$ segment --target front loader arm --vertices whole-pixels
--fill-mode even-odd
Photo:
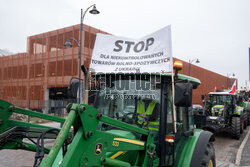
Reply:
[[[90,106],[81,104],[74,104],[68,105],[67,110],[69,113],[67,119],[60,118],[17,107],[5,101],[0,100],[0,149],[20,149],[34,151],[41,150],[41,147],[36,144],[38,143],[28,143],[23,141],[24,138],[32,139],[33,138],[37,138],[47,131],[45,138],[56,138],[56,139],[52,148],[44,148],[44,153],[49,153],[46,159],[41,162],[40,166],[44,167],[57,166],[85,166],[129,166],[133,165],[140,166],[157,166],[159,160],[155,152],[154,136],[149,131],[123,122],[115,119],[110,118],[100,113],[94,108]],[[56,122],[64,123],[58,135],[49,131],[53,128],[51,127],[13,120],[9,119],[13,113],[17,113],[49,120]],[[141,137],[138,139],[116,133],[109,131],[102,131],[97,129],[100,122],[109,125],[118,129],[122,129],[124,133],[130,133],[131,132]],[[136,159],[133,163],[129,162],[128,155],[131,151]],[[68,148],[63,154],[60,154],[64,145],[67,140],[69,143]],[[72,125],[74,130],[73,138],[71,141],[68,137],[72,135],[71,129]],[[56,161],[54,160],[61,157],[60,161]]]
[[[155,148],[153,135],[147,130],[143,129],[137,127],[123,122],[115,119],[110,118],[99,113],[98,114],[98,110],[90,106],[82,104],[74,104],[68,106],[67,110],[70,111],[68,116],[50,152],[45,160],[41,163],[40,167],[58,166],[60,163],[60,166],[103,166],[128,166],[132,165],[143,166],[152,166],[153,162]],[[144,140],[138,140],[125,137],[121,135],[112,133],[108,131],[102,131],[97,129],[99,122],[101,122],[117,128],[136,133],[142,135]],[[74,126],[74,131],[75,135],[69,147],[67,152],[64,157],[59,154],[60,149],[72,125]],[[136,164],[131,164],[127,161],[116,159],[116,157],[129,151],[137,151],[137,157]],[[55,160],[59,157],[63,158],[61,160]]]
[[[14,113],[16,113],[31,116],[49,120],[62,123],[66,120],[65,119],[53,116],[40,113],[29,110],[16,107],[14,105],[3,100],[0,100],[0,150],[3,149],[20,149],[32,151],[36,151],[37,146],[33,139],[38,137],[45,131],[52,128],[52,127],[34,124],[10,119],[11,115]],[[53,133],[49,133],[47,134],[46,134],[45,138],[50,138],[55,139],[57,135]],[[26,138],[30,140],[34,144],[27,143],[22,141],[25,137]],[[43,152],[48,153],[50,149],[49,148],[45,148]]]

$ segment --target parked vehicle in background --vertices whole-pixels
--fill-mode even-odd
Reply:
[[[238,98],[240,102],[240,106],[242,106],[246,112],[245,111],[244,120],[246,125],[250,125],[250,97],[249,99],[250,95],[250,92],[247,90],[239,90],[238,93]]]
[[[195,115],[195,116],[200,118],[195,118],[195,120],[196,126],[213,132],[227,131],[231,134],[233,138],[238,139],[239,139],[241,134],[243,133],[243,129],[247,128],[246,127],[246,123],[245,119],[246,111],[242,106],[241,108],[241,103],[242,103],[239,97],[236,93],[222,92],[210,92],[208,95],[209,98],[202,96],[202,100],[204,101],[204,114],[202,115]],[[199,121],[203,121],[204,122],[199,122]]]
[[[201,115],[203,112],[203,106],[202,106],[199,104],[194,104],[192,105],[193,113],[193,114],[197,115],[197,114]]]

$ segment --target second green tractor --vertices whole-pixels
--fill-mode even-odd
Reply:
[[[233,138],[238,139],[239,139],[244,130],[247,126],[247,111],[243,104],[242,98],[237,94],[236,93],[222,92],[211,92],[206,96],[202,95],[202,99],[204,104],[203,114],[195,117],[201,118],[199,120],[201,121],[196,121],[198,126],[204,129],[209,130],[213,132],[217,132],[224,131],[229,132]]]

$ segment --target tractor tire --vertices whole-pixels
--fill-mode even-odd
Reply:
[[[231,127],[231,131],[232,137],[238,140],[239,140],[240,136],[240,130],[242,126],[241,125],[241,121],[240,117],[232,117]]]
[[[216,167],[215,156],[215,150],[212,142],[209,142],[207,145],[205,152],[205,154],[202,160],[202,164],[201,167]]]
[[[244,113],[244,124],[243,128],[246,129],[247,128],[248,120],[248,114],[246,113]]]

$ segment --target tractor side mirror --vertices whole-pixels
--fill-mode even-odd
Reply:
[[[83,65],[81,65],[81,69],[85,76],[88,75],[88,72],[85,66]]]
[[[175,102],[175,106],[180,107],[188,107],[192,106],[192,95],[193,85],[190,83],[176,83],[175,86],[175,99],[174,97]]]
[[[68,97],[71,98],[77,98],[77,94],[79,87],[79,81],[77,80],[73,80],[70,82],[70,86],[68,88]]]
[[[236,104],[239,105],[241,105],[239,104],[243,101],[242,100],[241,96],[237,96],[236,100]]]
[[[239,96],[236,96],[236,103],[240,102],[239,101]]]
[[[205,95],[203,93],[201,96],[202,100],[206,99],[205,98]]]

